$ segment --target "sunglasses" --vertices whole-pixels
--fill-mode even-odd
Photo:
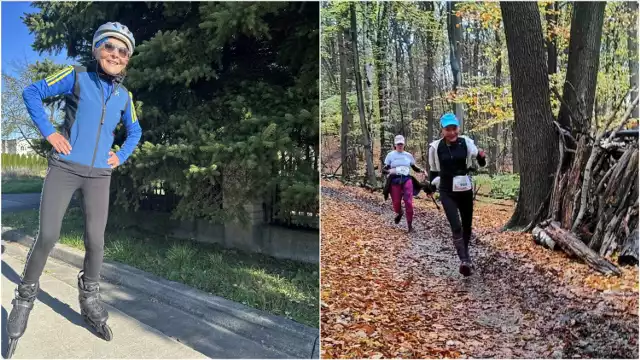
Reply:
[[[128,48],[124,47],[119,47],[109,42],[105,42],[103,45],[104,49],[110,54],[114,53],[117,49],[117,53],[119,57],[124,59],[128,59],[130,55]]]

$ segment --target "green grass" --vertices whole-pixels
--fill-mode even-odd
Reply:
[[[111,214],[105,236],[105,258],[127,264],[170,280],[180,282],[209,293],[300,322],[313,327],[319,327],[319,277],[318,266],[296,262],[276,259],[265,255],[244,253],[239,251],[225,249],[218,246],[152,235],[131,227],[123,227],[127,222],[122,215]],[[65,218],[61,234],[61,243],[84,250],[83,237],[83,218],[80,208],[70,208]],[[2,225],[20,229],[34,237],[38,227],[38,210],[2,214]]]
[[[28,193],[32,193],[41,192],[44,179],[44,177],[38,174],[19,174],[3,171],[2,173],[1,192],[5,194]]]
[[[474,181],[476,186],[480,187],[479,194],[482,195],[497,199],[517,200],[519,191],[520,180],[519,179],[519,175],[509,174],[502,174],[491,177],[485,174],[474,176]]]

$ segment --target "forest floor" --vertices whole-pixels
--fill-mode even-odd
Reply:
[[[373,193],[361,188],[344,186],[339,181],[322,181],[322,217],[321,306],[322,358],[435,358],[442,357],[473,358],[638,358],[638,266],[622,267],[622,277],[608,277],[598,274],[580,261],[534,244],[531,235],[517,232],[498,232],[511,216],[513,207],[487,202],[475,202],[474,231],[477,237],[472,242],[470,252],[475,264],[475,274],[465,279],[458,271],[458,262],[450,237],[450,229],[443,213],[423,194],[415,201],[414,232],[408,235],[405,220],[395,226],[390,201],[385,202],[381,193]]]

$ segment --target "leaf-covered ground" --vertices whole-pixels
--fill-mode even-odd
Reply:
[[[335,181],[322,181],[322,219],[321,306],[322,358],[433,358],[437,357],[512,358],[638,358],[638,267],[625,267],[621,278],[610,278],[596,274],[585,265],[559,252],[553,252],[536,245],[528,234],[496,231],[510,218],[512,209],[509,205],[477,202],[474,217],[474,231],[478,238],[472,241],[471,253],[477,272],[467,280],[458,273],[458,263],[450,237],[450,230],[444,216],[428,198],[415,200],[414,233],[406,234],[404,221],[395,226],[390,201],[385,203],[380,193],[371,193],[361,188],[347,187]]]

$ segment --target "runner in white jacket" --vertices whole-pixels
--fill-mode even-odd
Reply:
[[[439,189],[441,201],[446,215],[451,227],[454,245],[461,262],[460,271],[465,277],[472,274],[472,265],[469,253],[469,243],[472,231],[473,199],[473,186],[469,171],[473,164],[473,159],[476,158],[480,166],[486,166],[486,160],[484,152],[476,147],[473,140],[465,136],[459,135],[459,122],[454,114],[448,113],[441,117],[442,138],[431,143],[429,149],[430,179],[433,186]]]

